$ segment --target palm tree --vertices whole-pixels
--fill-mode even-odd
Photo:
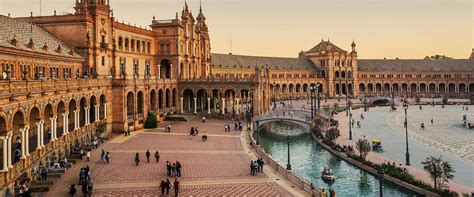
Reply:
[[[420,163],[423,165],[424,170],[430,174],[430,176],[434,182],[434,186],[435,190],[440,191],[442,191],[446,186],[447,188],[447,183],[454,178],[454,174],[453,174],[455,171],[451,165],[448,161],[444,161],[442,160],[442,156],[438,157],[430,156]]]
[[[360,154],[360,158],[364,161],[367,155],[370,151],[371,150],[371,146],[368,140],[366,139],[358,139],[358,141],[356,143],[356,147]]]

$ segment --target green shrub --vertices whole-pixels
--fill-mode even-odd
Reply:
[[[145,123],[144,127],[147,128],[157,128],[158,126],[157,117],[155,113],[153,112],[149,112],[146,120]]]
[[[96,132],[100,134],[101,134],[107,131],[107,124],[105,123],[100,123],[97,127],[97,128]]]

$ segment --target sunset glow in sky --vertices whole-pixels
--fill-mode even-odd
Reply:
[[[468,58],[474,45],[474,34],[473,30],[474,22],[474,4],[472,0],[202,0],[203,11],[210,29],[212,52],[217,53],[229,53],[250,55],[296,57],[299,51],[308,50],[323,39],[328,39],[345,50],[349,50],[352,40],[356,41],[359,58],[364,59],[394,58],[419,59],[428,55],[443,54],[461,59]],[[174,18],[176,12],[181,13],[184,4],[184,0],[109,0],[116,18],[122,21],[147,27],[151,22],[153,15],[160,19]],[[14,17],[23,16],[29,16],[31,11],[38,16],[40,11],[40,0],[0,0],[0,14],[5,15],[9,13]],[[42,15],[52,15],[54,10],[59,14],[65,12],[73,13],[73,7],[75,0],[42,0]],[[199,0],[188,0],[188,4],[195,18],[199,11]]]

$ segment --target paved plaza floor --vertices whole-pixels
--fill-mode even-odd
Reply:
[[[281,177],[275,178],[276,174],[265,168],[265,173],[260,173],[256,176],[251,176],[249,168],[251,159],[256,159],[243,141],[245,135],[238,131],[224,132],[225,121],[211,120],[207,123],[202,123],[198,120],[173,124],[171,133],[164,133],[157,130],[146,130],[133,133],[131,137],[120,136],[102,145],[99,149],[92,152],[91,162],[80,162],[67,172],[65,176],[57,183],[47,195],[52,196],[67,196],[69,184],[77,184],[79,169],[88,164],[91,168],[91,175],[94,186],[94,196],[161,196],[159,186],[162,179],[169,178],[173,184],[174,178],[166,176],[166,161],[174,162],[179,160],[182,165],[182,176],[177,178],[181,183],[181,195],[186,196],[292,196],[295,192],[287,182],[277,182]],[[191,126],[198,126],[201,134],[204,130],[209,132],[209,138],[208,142],[203,142],[200,136],[190,139],[189,134]],[[110,152],[110,164],[104,164],[99,161],[100,149]],[[140,166],[135,166],[134,159],[136,151],[140,154]],[[152,156],[150,163],[146,162],[145,153],[148,148]],[[158,164],[153,157],[156,150],[160,152],[160,160]],[[79,192],[81,187],[76,186]]]
[[[450,161],[456,171],[454,180],[472,187],[474,187],[474,130],[470,130],[462,126],[462,117],[465,113],[471,121],[474,121],[474,110],[466,111],[462,111],[462,106],[446,106],[444,109],[439,106],[422,106],[422,111],[416,106],[411,106],[408,110],[408,120],[409,146],[411,162],[412,166],[422,169],[421,163],[428,155],[439,156],[443,156],[444,160]],[[360,120],[360,110],[353,113],[355,121],[361,121],[362,128],[354,128],[354,132],[356,139],[365,136],[370,140],[375,139],[381,139],[384,150],[383,154],[389,157],[404,163],[405,159],[406,145],[405,147],[404,111],[400,108],[395,112],[390,112],[388,107],[371,109],[368,113],[363,113],[366,119]],[[421,123],[425,123],[425,130],[420,129]],[[431,119],[433,119],[434,124],[431,124]]]

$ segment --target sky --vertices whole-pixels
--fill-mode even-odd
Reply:
[[[350,44],[355,41],[359,59],[379,59],[383,58],[418,59],[437,54],[441,54],[460,59],[468,58],[474,46],[474,1],[470,0],[202,0],[202,7],[210,30],[212,53],[229,53],[245,55],[288,57],[296,57],[300,51],[309,50],[323,39],[328,40],[347,51],[351,50]],[[165,19],[174,18],[177,11],[181,14],[184,4],[184,0],[110,0],[115,16],[118,20],[141,26],[149,26],[154,15],[159,19]],[[6,15],[10,13],[12,17],[23,16],[29,16],[31,11],[35,15],[39,15],[41,1],[41,15],[52,15],[55,9],[58,14],[65,12],[73,13],[73,7],[75,0],[0,0],[0,14]],[[199,11],[199,0],[186,0],[195,17]]]

